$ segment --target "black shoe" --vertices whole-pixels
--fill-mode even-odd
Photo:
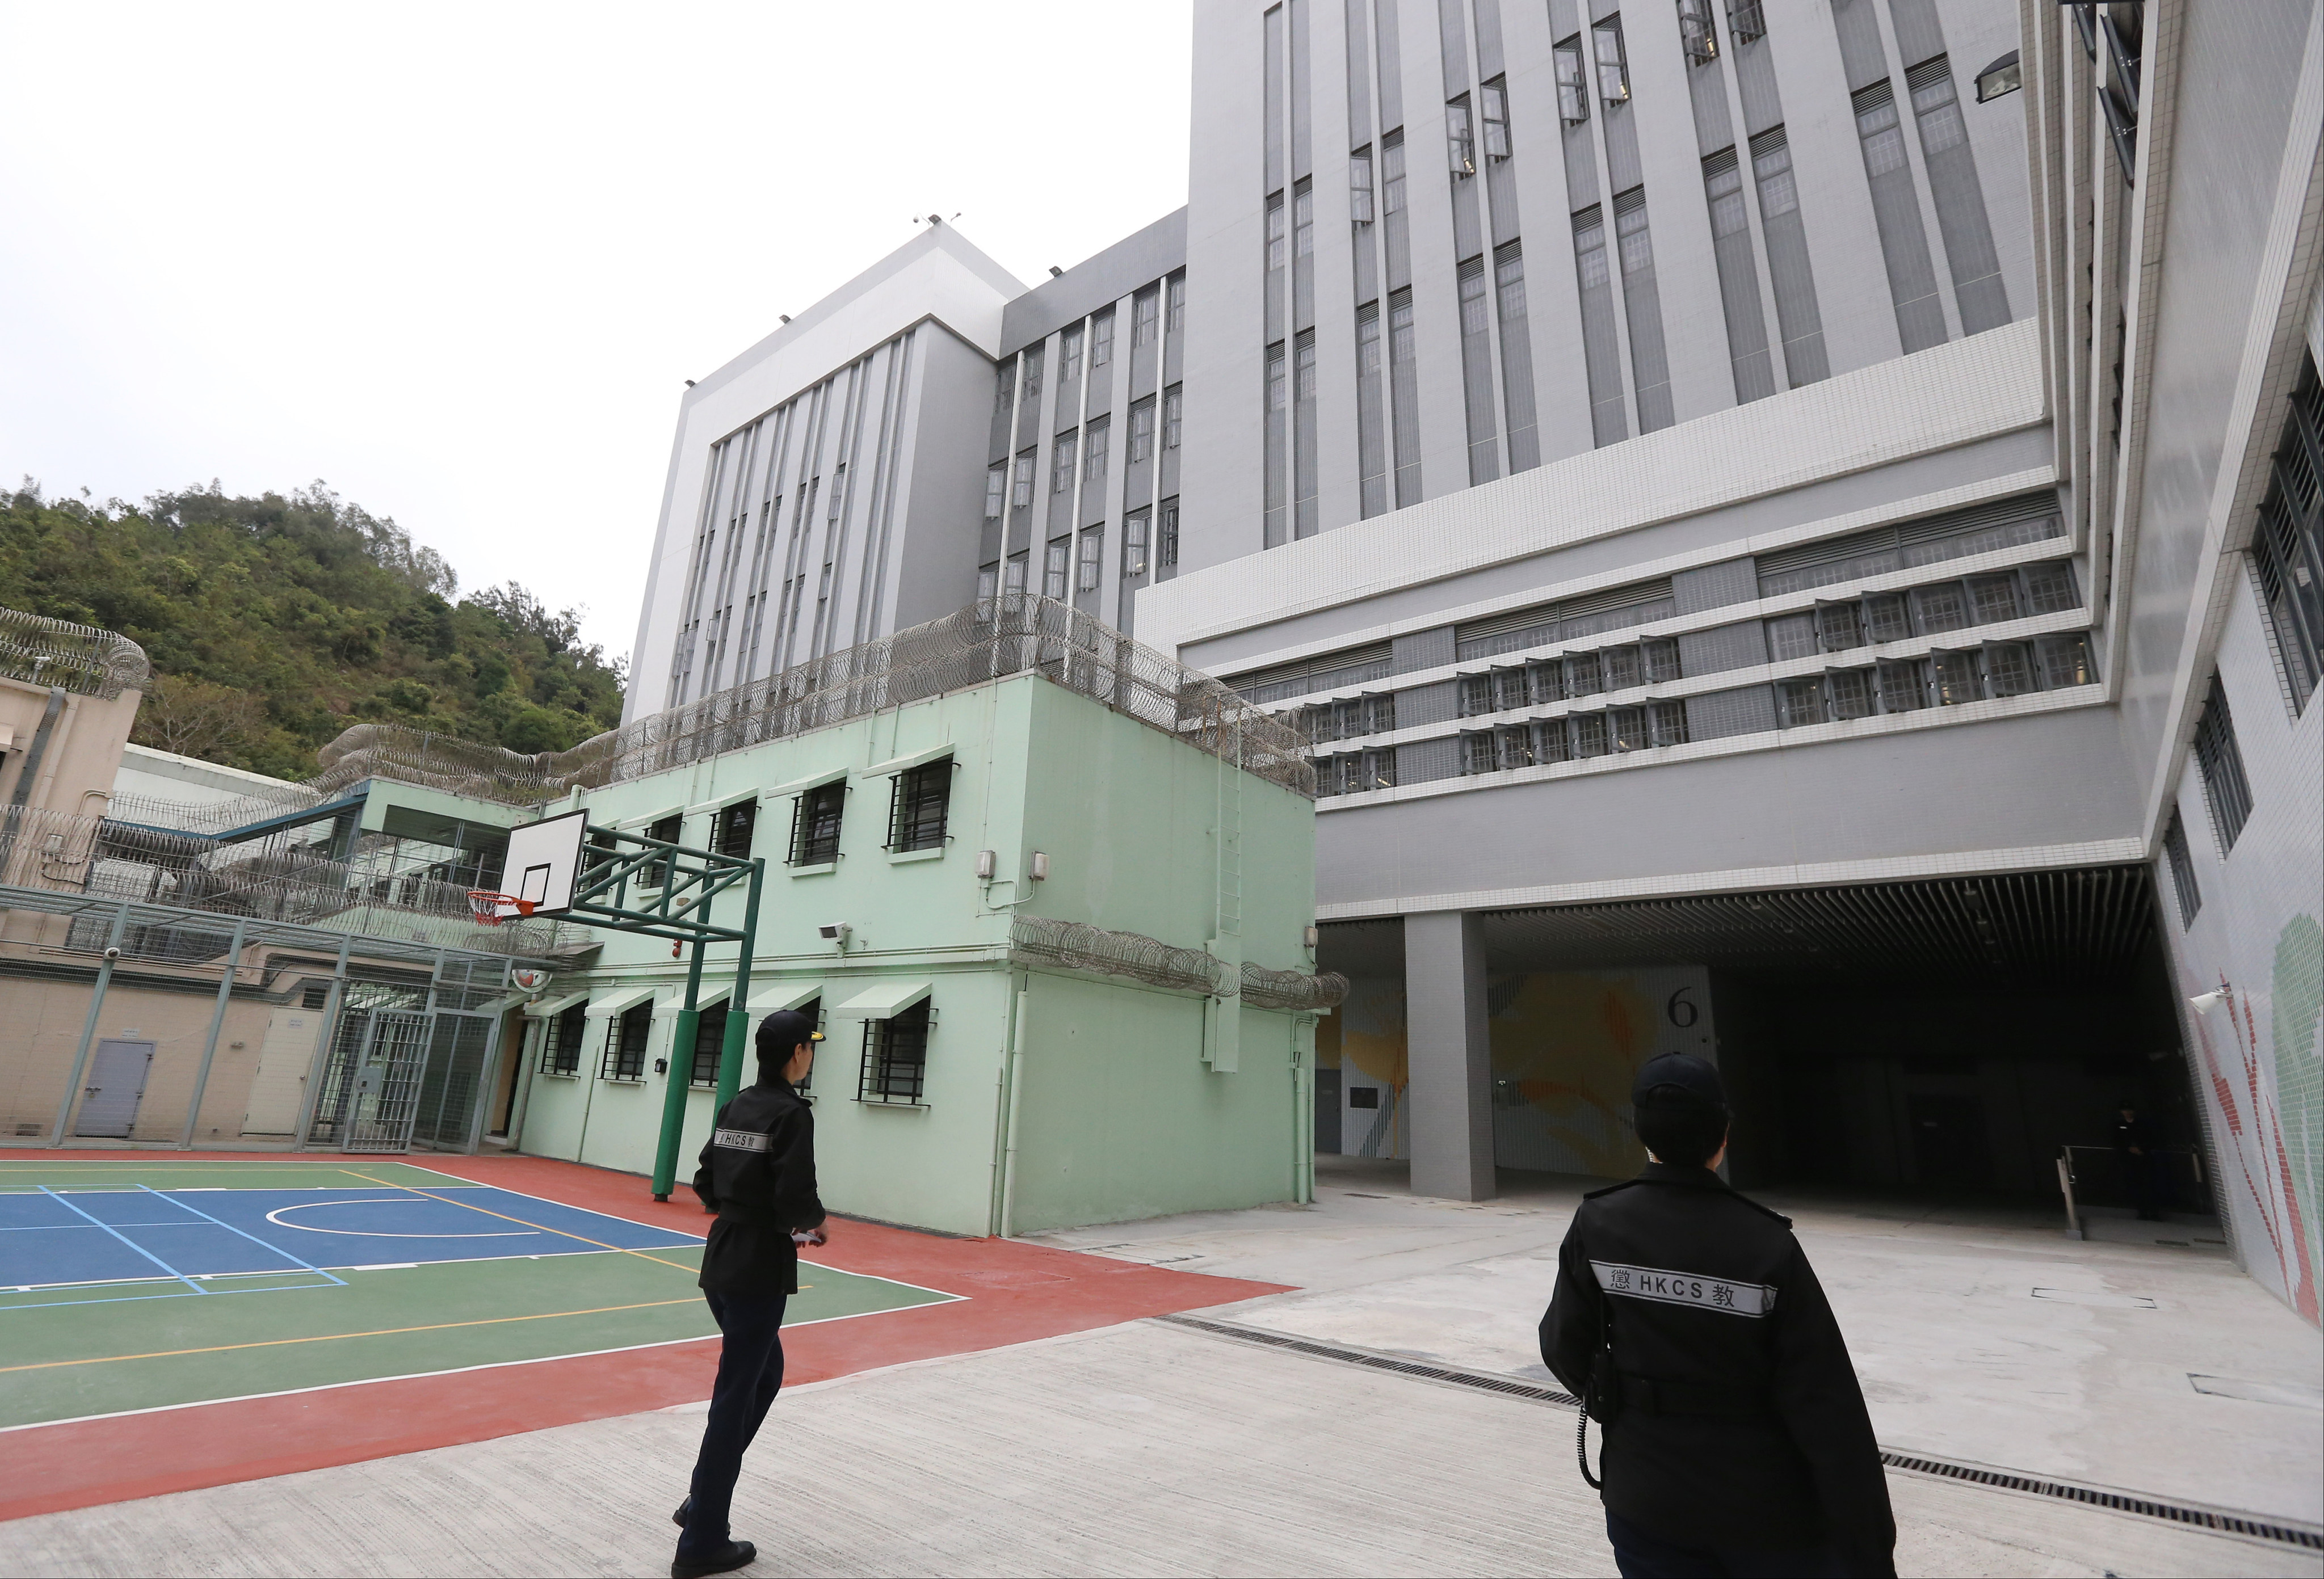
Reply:
[[[682,1529],[687,1525],[691,1506],[691,1498],[690,1493],[673,1513],[672,1518],[673,1522]]]
[[[747,1566],[756,1560],[757,1553],[752,1542],[730,1541],[723,1552],[698,1561],[673,1560],[670,1568],[671,1579],[701,1579],[705,1576],[732,1572]]]

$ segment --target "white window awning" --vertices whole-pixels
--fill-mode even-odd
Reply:
[[[652,985],[632,988],[614,989],[593,999],[586,1010],[589,1018],[606,1018],[620,1014],[652,997],[657,990]]]
[[[823,994],[823,983],[819,980],[807,982],[791,981],[770,985],[753,991],[746,1005],[749,1014],[762,1015],[780,1011],[796,1009]]]
[[[879,1019],[890,1018],[931,995],[932,984],[926,981],[877,982],[835,1007],[832,1012],[835,1015]]]
[[[589,990],[585,989],[540,1000],[525,1006],[524,1012],[528,1016],[543,1017],[553,1017],[586,1000],[589,996]]]

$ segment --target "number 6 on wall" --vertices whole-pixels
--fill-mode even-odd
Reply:
[[[1671,995],[1665,1005],[1666,1015],[1672,1024],[1681,1029],[1692,1028],[1699,1021],[1699,1008],[1684,996],[1692,988],[1681,987]]]

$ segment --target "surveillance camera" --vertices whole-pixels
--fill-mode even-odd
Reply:
[[[2198,1014],[2207,1015],[2219,1005],[2224,995],[2221,989],[2214,989],[2188,998],[2189,1004]]]
[[[121,956],[121,950],[116,946],[109,946],[103,950],[103,958],[108,961],[117,961]]]
[[[818,929],[819,934],[824,941],[835,942],[844,947],[852,934],[852,927],[848,923],[822,924]]]

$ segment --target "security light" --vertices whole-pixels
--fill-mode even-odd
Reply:
[[[2219,1005],[2224,996],[2224,989],[2214,989],[2188,998],[2189,1005],[2200,1015],[2207,1015]]]
[[[852,934],[852,924],[844,923],[822,924],[818,929],[820,937],[825,941],[833,942],[844,949]]]
[[[994,877],[997,868],[996,851],[990,849],[980,849],[976,855],[974,864],[974,874],[979,880],[990,881]]]
[[[1046,852],[1036,851],[1030,856],[1029,875],[1032,880],[1038,881],[1046,880],[1049,874],[1049,858]]]

